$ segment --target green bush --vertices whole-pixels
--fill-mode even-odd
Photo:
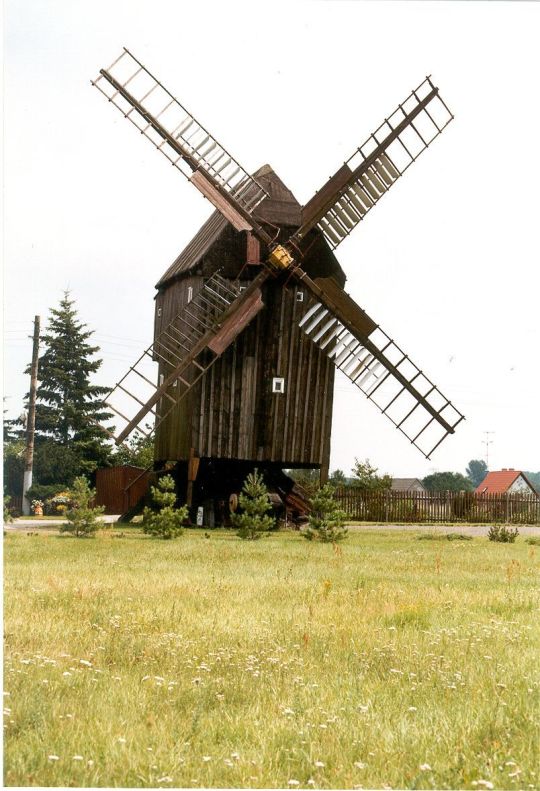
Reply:
[[[508,528],[504,525],[494,525],[489,528],[488,534],[488,538],[490,541],[506,543],[514,543],[519,533],[517,528],[512,529]]]
[[[9,504],[11,500],[11,496],[4,493],[3,500],[3,520],[5,524],[12,522],[13,518],[10,512],[9,508]]]
[[[27,497],[30,503],[34,500],[40,500],[45,503],[61,490],[67,488],[62,484],[49,484],[45,485],[41,484],[33,484],[27,491]]]
[[[99,525],[97,517],[101,515],[105,509],[103,505],[95,508],[90,507],[90,503],[95,496],[95,490],[90,487],[88,481],[85,477],[82,476],[75,479],[70,491],[72,507],[66,513],[67,523],[60,526],[60,532],[67,532],[73,534],[78,537],[89,536],[93,534],[97,529]]]
[[[268,514],[272,507],[267,489],[261,476],[255,468],[253,473],[248,474],[239,497],[240,513],[231,514],[231,523],[237,530],[237,535],[244,540],[255,540],[260,538],[275,526],[275,519]]]
[[[308,518],[308,527],[303,534],[307,540],[318,540],[325,543],[333,543],[345,539],[348,531],[343,527],[346,516],[345,512],[341,510],[334,498],[335,489],[332,485],[327,483],[314,496],[311,501],[312,511]]]
[[[143,532],[157,538],[166,539],[172,539],[178,537],[182,532],[182,526],[188,515],[188,507],[175,508],[176,499],[174,479],[168,474],[160,478],[157,486],[151,486],[151,497],[157,509],[146,507],[143,512]]]
[[[540,546],[540,536],[533,536],[525,539],[526,543],[530,545],[536,546]]]

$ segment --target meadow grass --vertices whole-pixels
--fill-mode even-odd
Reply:
[[[515,544],[497,544],[480,537],[470,541],[419,541],[411,531],[353,531],[339,547],[304,541],[298,533],[278,533],[256,542],[242,542],[228,531],[187,531],[176,541],[153,540],[130,528],[118,539],[113,528],[92,539],[9,533],[4,540],[5,586],[5,784],[11,786],[119,786],[379,788],[538,788],[538,550],[519,539]]]

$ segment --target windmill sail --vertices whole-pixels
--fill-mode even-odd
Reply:
[[[465,418],[410,358],[333,280],[318,279],[310,282],[306,276],[301,282],[317,295],[299,323],[301,329],[363,393],[427,458],[456,427]]]
[[[326,184],[304,207],[302,226],[292,238],[299,243],[311,228],[318,226],[333,250],[339,245],[407,169],[452,120],[453,116],[429,78],[425,79],[369,137]]]
[[[206,281],[193,298],[161,332],[105,398],[105,404],[115,413],[119,427],[112,436],[119,445],[135,430],[148,437],[207,372],[218,358],[263,306],[260,287],[268,275],[265,269],[247,290],[241,292],[235,284],[216,273]],[[160,381],[156,383],[157,378],[156,361],[159,365]],[[153,424],[148,428],[149,418]]]
[[[111,103],[146,136],[163,155],[188,178],[219,208],[219,194],[233,210],[239,207],[241,216],[249,216],[266,195],[266,191],[238,162],[148,70],[130,51],[124,48],[122,54],[92,82]],[[238,230],[247,230],[248,226],[244,227],[238,220]]]

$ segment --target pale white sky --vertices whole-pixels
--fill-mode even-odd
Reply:
[[[463,471],[469,459],[484,456],[483,431],[491,430],[490,468],[540,469],[538,402],[540,334],[538,317],[540,140],[539,55],[540,6],[535,3],[435,2],[182,3],[171,0],[6,0],[4,9],[5,305],[4,390],[10,415],[20,414],[27,381],[22,372],[31,355],[30,334],[35,313],[45,317],[68,287],[102,350],[101,384],[112,385],[152,337],[154,284],[210,213],[211,207],[89,83],[127,46],[250,171],[268,161],[303,204],[427,73],[431,75],[457,118],[336,252],[348,276],[347,289],[468,418],[428,461],[339,373],[336,384],[331,467],[349,471],[357,455],[395,476],[423,476],[435,469]]]

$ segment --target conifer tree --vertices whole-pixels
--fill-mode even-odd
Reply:
[[[231,518],[232,525],[237,528],[237,535],[241,538],[247,540],[256,540],[275,526],[275,519],[268,514],[272,507],[268,493],[262,475],[255,469],[253,473],[248,474],[239,497],[239,505],[242,513],[232,513]]]
[[[75,478],[70,494],[71,506],[66,512],[68,522],[60,526],[60,532],[68,532],[78,537],[89,536],[96,532],[99,526],[98,517],[103,514],[105,507],[103,506],[92,507],[91,502],[95,497],[96,491],[89,486],[88,480],[83,476]]]
[[[325,543],[334,543],[344,539],[347,535],[347,529],[343,526],[346,515],[339,507],[334,498],[334,487],[326,483],[313,497],[311,501],[312,511],[308,518],[308,528],[303,534],[307,540],[318,540]]]
[[[182,526],[188,515],[187,505],[175,509],[176,497],[174,479],[169,475],[161,476],[156,487],[152,485],[151,490],[152,499],[158,510],[146,507],[143,513],[143,532],[164,539],[170,539],[175,538],[183,533]]]
[[[70,478],[82,472],[88,472],[105,463],[110,454],[110,448],[103,433],[93,421],[104,422],[113,416],[105,410],[102,397],[109,389],[91,384],[90,378],[100,367],[103,361],[93,358],[100,348],[87,343],[93,332],[87,329],[87,325],[79,321],[74,304],[67,290],[58,307],[51,309],[46,332],[40,337],[46,348],[40,357],[36,410],[36,476],[39,480],[40,455],[45,460],[48,454],[46,445],[51,451],[54,446],[58,455],[58,445],[75,459],[75,466],[70,462],[69,468],[74,468]]]

